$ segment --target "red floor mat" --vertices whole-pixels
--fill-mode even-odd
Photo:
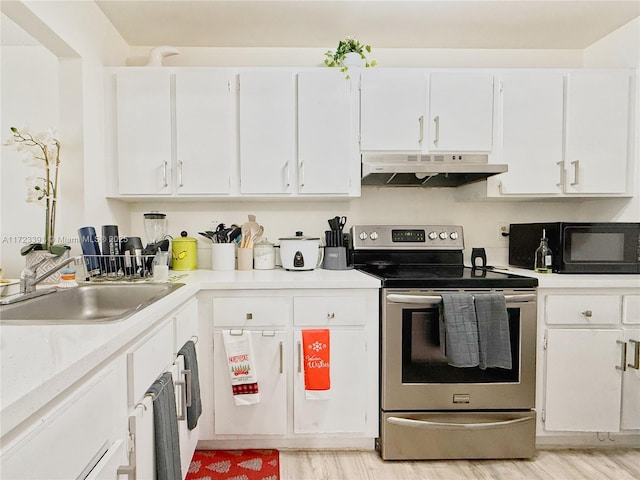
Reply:
[[[192,459],[186,480],[279,480],[279,450],[259,450],[197,450]]]

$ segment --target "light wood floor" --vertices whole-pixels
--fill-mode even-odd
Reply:
[[[429,461],[382,461],[377,453],[372,451],[280,451],[281,480],[464,480],[474,479],[501,480],[635,480],[640,479],[640,450],[626,449],[603,449],[599,450],[538,450],[535,458],[528,460],[483,460]]]

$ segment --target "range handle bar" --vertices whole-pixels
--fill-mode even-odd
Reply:
[[[394,303],[419,304],[424,305],[436,305],[442,303],[442,297],[439,295],[419,295],[397,294],[388,294],[386,297],[387,301]],[[522,303],[532,301],[536,298],[535,294],[518,294],[514,295],[505,295],[505,303]]]

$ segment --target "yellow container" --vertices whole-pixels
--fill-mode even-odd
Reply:
[[[187,232],[183,231],[180,237],[172,240],[172,269],[177,271],[192,270],[197,269],[197,239],[187,236]]]

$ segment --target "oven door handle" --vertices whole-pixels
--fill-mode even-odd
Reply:
[[[510,426],[516,424],[522,424],[531,422],[535,420],[534,417],[526,417],[496,422],[474,423],[437,422],[436,421],[418,420],[408,418],[394,417],[388,417],[386,421],[394,425],[429,429],[431,428],[446,429],[455,429],[459,428],[472,429],[486,429]]]
[[[441,304],[443,298],[439,295],[417,295],[395,294],[388,294],[386,298],[388,302],[397,303],[429,305]],[[515,295],[505,295],[505,301],[507,304],[512,303],[522,303],[532,301],[536,298],[535,294],[517,294]]]

